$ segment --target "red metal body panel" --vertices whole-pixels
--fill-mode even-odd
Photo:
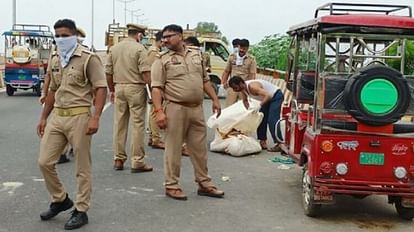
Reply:
[[[414,29],[414,18],[400,16],[367,14],[354,14],[352,15],[329,15],[323,16],[318,19],[318,23],[336,24],[347,25],[365,26],[386,27],[393,28],[410,29]]]
[[[308,164],[310,175],[315,178],[315,187],[317,191],[322,191],[335,193],[358,194],[377,194],[407,196],[414,196],[414,173],[409,171],[407,178],[403,179],[397,179],[394,175],[394,169],[399,166],[403,167],[407,170],[414,170],[414,138],[404,138],[364,135],[312,134],[305,132],[303,140],[303,151],[308,154]],[[384,153],[384,165],[364,165],[359,162],[361,152],[380,153]],[[335,168],[338,163],[346,163],[349,169],[348,173],[342,176],[336,173]],[[334,149],[327,153],[322,151],[320,147],[321,141],[330,140],[334,145]],[[332,170],[329,174],[324,174],[321,170],[321,164],[325,162],[331,164]],[[340,146],[345,142],[351,142],[358,145],[352,148]]]
[[[20,64],[10,63],[6,63],[5,66],[6,69],[12,68],[11,69],[15,68],[32,69],[36,69],[40,67],[47,67],[48,64],[39,64],[41,65],[35,64]]]

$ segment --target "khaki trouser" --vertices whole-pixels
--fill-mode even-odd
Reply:
[[[150,132],[150,139],[154,145],[160,142],[161,140],[160,129],[157,124],[156,121],[156,113],[154,112],[154,108],[152,103],[150,106],[150,113],[148,117]]]
[[[72,145],[76,162],[76,176],[78,187],[75,206],[77,210],[85,212],[90,208],[91,185],[91,155],[90,151],[91,141],[91,136],[86,134],[89,117],[88,113],[63,117],[52,113],[51,117],[46,127],[44,135],[41,141],[40,149],[40,153],[38,161],[39,166],[44,178],[47,189],[52,198],[52,202],[60,202],[64,200],[66,196],[66,191],[58,176],[56,169],[56,163],[68,142]]]
[[[169,189],[175,189],[180,188],[179,183],[180,172],[182,152],[182,146],[184,141],[186,142],[190,154],[190,158],[193,165],[195,176],[195,181],[204,187],[213,186],[211,179],[208,175],[207,160],[206,127],[203,112],[202,105],[194,107],[189,107],[174,103],[168,102],[165,110],[167,117],[167,124],[165,141],[166,149],[165,147],[164,163],[165,187]]]
[[[125,146],[127,140],[128,128],[128,124],[131,117],[132,128],[131,151],[131,168],[139,168],[145,166],[144,158],[145,154],[144,147],[145,123],[146,95],[145,85],[135,84],[115,84],[115,93],[114,126],[114,133],[113,137],[114,145],[114,159],[125,161],[127,157]]]

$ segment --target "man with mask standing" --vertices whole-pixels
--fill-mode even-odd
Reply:
[[[52,62],[54,62],[58,61],[59,57],[57,55],[56,46],[52,47],[52,51],[48,61],[48,66],[45,77],[41,97],[39,98],[39,102],[42,106],[43,105],[47,96],[50,84],[50,77]],[[72,149],[69,143],[68,143],[62,153],[58,161],[57,160],[57,164],[60,164],[70,162],[70,160],[67,155],[68,153],[73,156],[73,147]],[[77,33],[78,43],[79,43],[87,48],[87,46],[83,45],[83,42],[86,36],[86,34],[84,30],[78,27],[77,28]],[[55,60],[52,60],[52,56],[53,58]]]
[[[233,77],[234,76],[240,76],[244,80],[252,80],[256,78],[257,67],[256,63],[255,58],[248,53],[249,45],[249,41],[246,39],[241,39],[239,42],[239,47],[238,52],[230,55],[225,69],[222,75],[222,82],[223,86],[227,89],[227,95],[225,103],[227,107],[235,103],[239,99],[242,97],[236,92],[229,88],[228,83],[229,76]]]
[[[211,84],[208,77],[202,61],[202,56],[198,50],[189,49],[184,45],[183,38],[183,31],[181,27],[177,25],[168,25],[162,30],[164,45],[170,50],[160,54],[152,66],[151,74],[153,103],[157,117],[157,123],[161,129],[166,129],[166,145],[164,159],[165,189],[165,193],[168,197],[179,200],[186,200],[187,197],[180,187],[179,183],[181,160],[181,151],[183,142],[186,141],[190,154],[190,158],[194,168],[195,180],[199,184],[198,195],[214,197],[224,197],[224,192],[217,189],[212,182],[208,175],[207,160],[206,128],[203,111],[203,100],[205,91],[211,98],[213,110],[219,116],[221,111],[219,101]],[[165,97],[165,107],[162,106],[162,97]]]
[[[239,47],[240,39],[238,38],[236,38],[232,40],[233,53],[235,53],[235,54],[239,52]]]
[[[46,98],[44,108],[37,129],[37,133],[41,138],[40,153],[38,163],[44,178],[47,189],[52,198],[52,202],[48,210],[40,214],[41,220],[49,220],[61,212],[70,209],[73,205],[57,174],[55,164],[68,141],[73,147],[76,161],[76,173],[78,188],[76,199],[75,208],[70,219],[66,223],[64,228],[69,230],[78,228],[88,223],[87,212],[90,206],[91,184],[91,156],[90,149],[92,135],[96,133],[99,127],[99,122],[107,94],[105,76],[102,63],[95,54],[90,52],[78,43],[76,33],[76,26],[74,21],[67,19],[57,21],[54,25],[58,59],[51,63],[50,90]],[[95,90],[95,110],[91,114],[92,98],[92,91]],[[53,113],[48,123],[47,118],[53,109]]]
[[[131,156],[131,173],[148,172],[153,170],[152,166],[145,163],[144,159],[145,155],[144,146],[145,119],[146,103],[146,84],[150,84],[150,66],[147,59],[147,51],[142,44],[139,43],[143,36],[146,29],[146,26],[135,24],[127,24],[128,34],[128,38],[126,38],[111,48],[108,55],[106,65],[106,70],[108,86],[111,93],[111,100],[113,100],[115,106],[114,113],[114,128],[113,132],[114,152],[114,170],[123,170],[127,156],[125,147],[128,131],[128,126],[130,115],[132,123]]]

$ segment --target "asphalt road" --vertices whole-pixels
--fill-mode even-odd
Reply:
[[[169,231],[173,232],[180,231],[188,232],[197,231],[244,231],[248,232],[269,231],[391,231],[412,231],[413,222],[406,222],[398,218],[393,206],[387,204],[385,197],[373,196],[360,200],[345,196],[338,197],[336,205],[324,206],[319,218],[309,218],[303,215],[301,203],[301,168],[291,165],[286,169],[281,169],[279,164],[268,161],[277,154],[264,152],[257,155],[239,158],[209,152],[209,171],[218,187],[226,192],[225,199],[215,199],[198,196],[196,192],[197,187],[194,182],[192,166],[188,158],[183,158],[181,181],[188,198],[185,202],[172,200],[164,196],[162,160],[163,153],[146,146],[147,162],[153,165],[155,169],[152,173],[130,174],[128,161],[126,171],[113,171],[112,166],[112,131],[113,109],[111,105],[103,114],[99,133],[94,136],[92,148],[93,170],[93,185],[92,206],[89,212],[89,223],[79,231]],[[36,98],[31,92],[18,92],[11,98],[4,93],[0,94],[0,232],[62,231],[64,224],[71,214],[66,212],[47,222],[40,221],[39,213],[47,208],[49,199],[37,163],[39,139],[34,132],[41,110]],[[58,170],[68,192],[73,199],[77,190],[74,175],[74,160],[69,163],[59,165]],[[205,105],[205,114],[210,115],[210,103],[207,99]],[[223,181],[221,177],[229,177],[230,181]],[[212,140],[212,131],[209,131],[209,139]]]

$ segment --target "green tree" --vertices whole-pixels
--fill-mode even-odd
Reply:
[[[406,44],[405,59],[405,74],[412,75],[414,75],[414,40],[408,40]],[[398,60],[388,60],[387,63],[392,67],[397,70],[400,70],[401,62]],[[397,44],[389,49],[389,55],[397,55]]]
[[[275,34],[267,36],[257,44],[253,45],[250,50],[250,53],[254,55],[256,59],[258,67],[271,68],[285,71],[287,68],[287,56],[290,43],[290,37],[287,35],[283,35]]]
[[[228,39],[224,36],[223,36],[221,31],[219,30],[218,25],[217,25],[213,22],[198,22],[197,25],[195,29],[196,32],[201,33],[217,33],[221,40],[227,44],[228,44]]]

